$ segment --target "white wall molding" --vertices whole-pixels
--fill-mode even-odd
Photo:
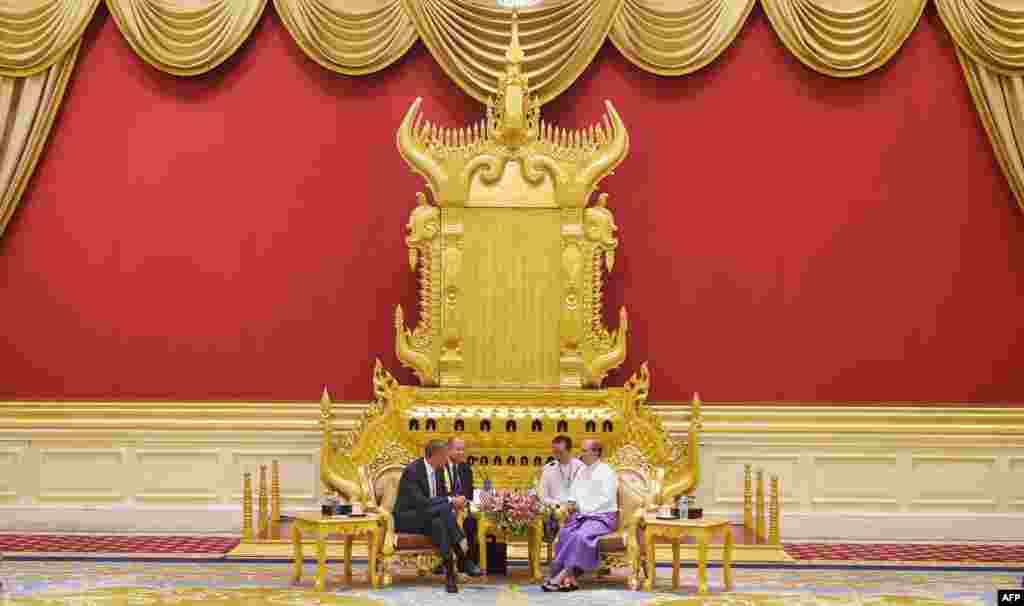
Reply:
[[[1024,541],[1024,407],[978,408],[948,406],[778,406],[758,403],[742,405],[704,405],[701,441],[702,477],[696,496],[708,515],[742,516],[744,463],[766,470],[765,491],[773,474],[780,478],[783,540],[932,541],[951,540]],[[319,482],[319,408],[318,403],[0,402],[0,531],[239,533],[242,475],[279,460],[284,513],[316,510]],[[653,404],[668,430],[681,436],[689,424],[689,404]],[[364,403],[335,403],[336,429],[349,429],[367,407]]]

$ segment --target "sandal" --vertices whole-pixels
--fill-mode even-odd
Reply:
[[[541,589],[545,592],[558,592],[562,590],[561,585],[552,584],[550,580],[541,584]]]

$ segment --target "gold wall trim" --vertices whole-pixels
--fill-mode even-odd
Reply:
[[[1024,435],[1024,404],[979,408],[940,403],[918,406],[868,405],[836,403],[793,404],[749,403],[707,404],[703,405],[703,434],[746,433],[851,433],[997,435]],[[0,401],[0,432],[105,430],[110,431],[260,431],[318,433],[319,404],[315,402],[112,402]],[[689,425],[689,403],[661,402],[648,405],[662,418],[667,429],[675,434]],[[333,404],[334,428],[341,430],[352,428],[369,405],[360,401]]]

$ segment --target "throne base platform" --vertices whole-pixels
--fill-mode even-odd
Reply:
[[[733,525],[733,531],[735,543],[734,563],[779,563],[796,561],[785,550],[782,544],[770,544],[763,540],[758,540],[753,531],[745,528],[741,525]],[[291,540],[287,538],[241,542],[227,554],[226,559],[245,560],[261,559],[272,560],[291,560],[294,556]],[[692,538],[685,540],[681,550],[681,558],[683,562],[697,562],[697,550],[695,542]],[[329,560],[341,560],[344,556],[344,542],[327,540],[327,556]],[[721,539],[715,538],[709,546],[709,558],[712,563],[722,561],[722,548]],[[514,544],[509,546],[509,559],[526,561],[528,557],[525,545]],[[659,563],[672,563],[672,546],[659,544],[657,548],[657,559]],[[366,545],[357,543],[353,548],[353,557],[359,559],[367,559]],[[304,541],[304,551],[308,554],[315,554],[315,541]],[[281,537],[290,537],[290,530],[282,526]]]

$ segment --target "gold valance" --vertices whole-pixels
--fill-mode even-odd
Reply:
[[[1024,76],[1024,6],[1017,2],[982,0],[935,0],[940,15],[960,51],[989,70],[1008,76]]]
[[[679,76],[694,72],[717,58],[735,39],[753,8],[755,0],[695,0],[656,2],[649,0],[625,0],[615,19],[610,35],[611,41],[629,61],[648,72],[666,76]]]
[[[403,0],[403,4],[412,18],[420,37],[449,76],[466,92],[483,103],[495,93],[498,77],[503,72],[504,50],[509,46],[512,16],[511,10],[484,6],[480,1],[464,0]],[[524,52],[529,59],[525,65],[525,73],[539,102],[544,103],[564,91],[583,72],[603,43],[623,0],[565,0],[557,2],[550,2],[519,12],[519,30]]]
[[[403,56],[417,39],[417,31],[401,0],[274,0],[274,5],[284,24],[297,44],[314,61],[329,70],[346,75],[365,75],[384,69]]]
[[[808,67],[828,76],[839,77],[852,77],[864,75],[884,65],[899,49],[917,24],[925,6],[925,0],[761,0],[766,13],[780,39],[790,52]]]
[[[248,37],[262,14],[267,0],[178,0],[171,2],[164,0],[107,0],[107,5],[118,27],[135,52],[146,62],[162,71],[179,76],[197,75],[208,72],[228,59]]]
[[[512,10],[484,0],[274,0],[275,8],[300,49],[324,68],[346,75],[367,75],[393,64],[420,38],[456,85],[481,102],[494,93],[503,49],[508,44]],[[524,67],[541,104],[557,96],[581,75],[607,37],[635,66],[657,75],[676,76],[694,72],[717,58],[739,34],[756,0],[544,0],[520,12],[520,35],[529,60]],[[774,30],[789,51],[809,68],[833,77],[857,77],[881,67],[896,54],[918,22],[927,0],[760,0]],[[245,41],[259,19],[267,0],[104,0],[123,34],[136,53],[159,70],[178,75],[203,74],[230,57]],[[57,62],[80,37],[100,0],[0,0],[0,76],[19,77],[41,72]],[[992,0],[934,0],[942,19],[961,52],[992,71],[1011,76],[1024,74],[1024,8]]]
[[[483,102],[493,93],[503,50],[508,43],[512,10],[481,0],[274,0],[275,8],[297,44],[313,60],[327,69],[346,75],[366,75],[390,66],[420,38],[446,72],[466,93]],[[756,0],[545,0],[520,12],[520,32],[529,60],[525,68],[542,104],[560,94],[583,72],[607,37],[638,68],[660,75],[676,76],[694,72],[717,58],[738,35]],[[859,76],[879,68],[894,56],[916,25],[928,0],[759,0],[785,48],[811,69],[835,77]],[[267,0],[105,0],[121,31],[137,54],[159,70],[178,75],[201,75],[224,61],[242,45],[259,19]],[[40,72],[57,62],[80,37],[100,0],[0,0],[0,75],[18,77]],[[1010,76],[1024,73],[1024,9],[991,0],[934,0],[944,23],[961,52],[992,70]]]
[[[23,77],[43,72],[63,59],[78,42],[100,1],[97,0],[0,0],[0,76]]]

